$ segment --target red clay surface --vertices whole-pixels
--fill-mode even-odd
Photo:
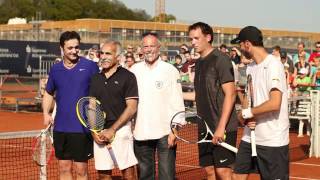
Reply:
[[[290,179],[320,179],[320,159],[312,158],[308,158],[309,139],[308,135],[302,138],[297,138],[297,133],[291,131],[290,136]],[[33,130],[38,130],[44,128],[42,119],[42,113],[17,112],[19,113],[4,111],[0,111],[0,132],[24,131]],[[197,149],[195,146],[179,143],[177,153],[177,179],[204,179],[205,177],[204,172],[197,168]],[[23,165],[26,166],[24,169],[24,174],[28,174],[29,171],[36,171],[30,157],[31,152],[29,147],[29,152],[25,154],[21,153],[16,158],[24,158],[20,160]],[[54,178],[57,177],[57,165],[55,160],[50,163],[48,172],[50,177]],[[2,168],[8,169],[9,164],[2,163],[0,167],[0,177],[8,177],[5,179],[15,179],[15,176],[11,177],[6,173],[10,170],[5,170]],[[90,162],[90,173],[92,178],[96,176],[92,162]],[[259,176],[252,174],[249,179],[252,180],[259,179]],[[23,173],[23,172],[16,172],[16,167],[12,169],[14,175]],[[115,171],[115,175],[119,175],[119,171]],[[240,128],[239,137],[242,131]],[[19,165],[10,164],[13,166],[19,166]],[[30,165],[34,168],[29,168]],[[19,177],[19,179],[25,179],[20,177]],[[29,166],[25,165],[29,163]],[[5,150],[0,149],[1,151]],[[0,160],[3,162],[3,159]]]

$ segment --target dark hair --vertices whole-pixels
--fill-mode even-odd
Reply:
[[[146,32],[142,34],[142,38],[143,38],[149,35],[156,37],[158,40],[159,37],[157,33],[152,31],[147,31],[149,32]]]
[[[80,36],[77,32],[73,31],[66,31],[62,33],[60,37],[60,46],[63,47],[65,43],[65,41],[67,41],[73,39],[77,39],[79,42],[80,44]]]
[[[304,42],[298,42],[298,46],[300,45],[304,46],[302,47],[305,48],[305,46]]]
[[[277,45],[273,47],[273,49],[279,51],[280,52],[281,51],[281,47],[278,45]]]
[[[195,23],[189,26],[188,31],[189,34],[191,30],[195,30],[199,28],[204,35],[209,35],[211,36],[211,40],[208,42],[211,44],[213,40],[213,29],[207,24],[202,22],[199,22]]]
[[[182,60],[182,57],[180,55],[176,55],[175,58],[175,59],[179,59]]]
[[[225,48],[223,49],[227,49],[227,46],[225,44],[221,44],[220,47],[220,49]]]

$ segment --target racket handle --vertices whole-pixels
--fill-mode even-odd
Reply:
[[[235,153],[237,153],[238,149],[235,147],[228,144],[224,142],[221,142],[218,144],[225,148]]]
[[[251,143],[252,157],[256,157],[257,156],[256,143],[255,133],[255,129],[251,129],[250,131],[251,135]]]

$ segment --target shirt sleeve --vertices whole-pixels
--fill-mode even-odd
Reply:
[[[180,111],[184,111],[185,110],[183,97],[182,90],[181,80],[179,72],[174,67],[174,70],[172,70],[171,82],[172,86],[172,90],[170,96],[171,94],[170,100],[170,104],[172,107],[171,109],[173,110],[172,113],[171,117],[173,117],[173,115]]]
[[[131,72],[128,76],[128,78],[126,82],[125,94],[125,98],[128,99],[138,99],[138,90],[137,81],[135,75],[132,73]]]
[[[97,79],[98,74],[96,75],[94,75],[91,77],[89,89],[89,96],[94,97],[98,97],[98,81],[97,83],[98,77]]]
[[[218,73],[221,84],[227,83],[229,82],[233,82],[235,81],[234,76],[234,69],[231,62],[231,59],[226,56],[221,56],[217,58],[216,66],[216,70]]]
[[[283,92],[286,90],[285,87],[286,83],[285,78],[285,74],[283,64],[279,61],[273,60],[275,61],[270,62],[268,69],[268,92],[275,88]]]
[[[54,81],[54,68],[52,68],[49,74],[49,77],[47,82],[46,89],[47,93],[49,93],[50,95],[54,95],[53,94],[56,89],[56,87]]]

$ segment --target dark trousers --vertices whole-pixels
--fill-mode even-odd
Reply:
[[[172,148],[168,148],[168,136],[161,137],[163,138],[152,140],[140,141],[134,140],[134,148],[135,154],[138,160],[139,172],[139,180],[155,180],[155,153],[157,150],[158,164],[159,180],[175,180],[175,167],[176,151],[176,147]]]

